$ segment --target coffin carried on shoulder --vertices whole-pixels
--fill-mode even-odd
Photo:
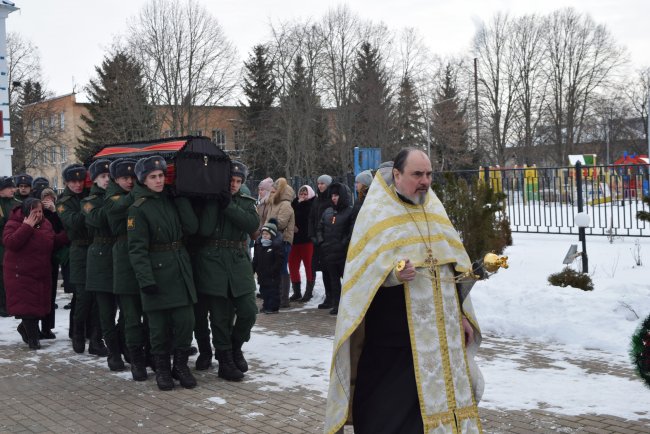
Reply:
[[[109,145],[103,147],[92,159],[95,160],[101,158],[112,160],[119,158],[132,158],[136,160],[153,155],[159,155],[166,159],[168,165],[166,179],[166,184],[174,186],[178,194],[190,196],[213,197],[223,190],[230,190],[230,157],[207,137],[199,136],[183,137]]]

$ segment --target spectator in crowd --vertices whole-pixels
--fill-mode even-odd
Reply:
[[[324,174],[317,179],[317,190],[315,199],[310,211],[308,232],[314,246],[312,261],[312,271],[314,275],[314,281],[316,271],[321,271],[325,292],[325,297],[322,303],[318,304],[318,309],[331,309],[332,305],[330,281],[329,275],[322,259],[322,253],[320,247],[317,242],[317,229],[323,214],[327,208],[331,206],[329,191],[329,187],[332,182],[331,176]]]
[[[281,279],[284,251],[282,239],[277,233],[277,226],[273,218],[262,227],[260,237],[255,241],[253,264],[253,269],[257,276],[263,301],[261,313],[271,314],[278,313],[280,302],[279,296],[280,292],[279,288]]]
[[[293,292],[290,301],[301,301],[305,302],[309,301],[312,297],[315,280],[312,268],[313,244],[309,236],[309,217],[315,196],[313,189],[307,185],[303,185],[298,192],[298,197],[292,201],[292,207],[294,211],[295,221],[294,238],[288,260],[290,276]],[[306,275],[306,286],[304,298],[301,293],[301,282],[300,267],[301,261],[304,266]]]
[[[273,182],[272,178],[268,177],[261,181],[258,186],[258,198],[256,202],[256,207],[258,214],[260,218],[260,228],[251,236],[254,240],[258,238],[260,234],[260,230],[262,225],[267,221],[268,213],[270,207],[270,203],[269,199],[273,186]]]
[[[352,225],[354,226],[355,221],[367,194],[370,186],[372,182],[373,178],[372,172],[370,170],[366,170],[359,173],[355,178],[355,187],[357,194],[357,199],[354,204],[353,208],[352,217]]]
[[[318,227],[317,234],[317,240],[322,252],[321,260],[328,272],[331,291],[331,307],[330,314],[334,315],[338,314],[338,305],[341,293],[341,279],[343,275],[347,251],[352,232],[352,209],[350,205],[350,193],[347,186],[340,183],[334,183],[329,187],[331,198],[331,206],[325,210]]]
[[[294,238],[295,220],[294,212],[291,203],[295,195],[293,188],[289,186],[285,178],[279,178],[274,182],[270,198],[270,208],[267,215],[268,219],[274,218],[277,222],[278,233],[282,235],[284,250],[284,261],[283,265],[280,289],[280,308],[289,308],[289,296],[290,278],[288,268],[288,258]]]
[[[33,179],[31,175],[25,174],[20,174],[16,176],[15,181],[17,188],[15,193],[15,197],[17,200],[24,201],[29,197],[32,189],[32,185]]]
[[[54,249],[51,258],[52,271],[51,276],[51,304],[52,308],[49,314],[41,319],[41,328],[40,339],[55,339],[55,335],[51,330],[55,327],[56,297],[58,284],[59,266],[62,260],[67,254],[68,247],[66,243]],[[50,223],[56,235],[64,232],[63,224],[56,212],[55,204],[57,199],[56,193],[51,188],[41,189],[41,201],[43,208],[43,215]]]
[[[13,209],[9,219],[4,228],[2,240],[6,250],[3,261],[4,276],[6,285],[8,313],[22,320],[17,329],[30,349],[40,349],[38,321],[50,313],[52,307],[51,296],[51,256],[54,248],[68,241],[64,232],[55,233],[49,221],[43,218],[43,208],[40,200],[28,197],[22,205]]]
[[[0,177],[0,234],[10,215],[11,211],[14,207],[19,206],[21,202],[14,198],[14,194],[16,189],[13,177],[8,176],[4,177]],[[0,317],[8,317],[9,315],[6,310],[6,301],[5,290],[2,272],[2,267],[0,267]],[[0,261],[2,260],[4,249],[3,245],[0,241]]]

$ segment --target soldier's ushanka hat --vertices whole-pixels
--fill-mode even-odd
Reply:
[[[49,182],[46,178],[42,177],[36,177],[32,182],[32,188],[37,189],[41,189],[49,187]]]
[[[248,171],[247,166],[240,162],[241,161],[233,160],[231,163],[231,177],[237,176],[242,178],[243,181],[245,181],[248,175]]]
[[[89,167],[90,177],[93,181],[100,175],[104,173],[109,173],[110,161],[105,159],[98,159],[92,163]]]
[[[7,188],[15,188],[16,186],[14,182],[14,178],[10,176],[4,176],[0,177],[0,190],[3,190]]]
[[[130,176],[135,177],[136,176],[135,169],[136,164],[136,160],[127,158],[122,158],[115,160],[111,163],[109,168],[111,177],[114,180],[120,177]]]
[[[142,183],[148,174],[156,170],[162,170],[165,174],[167,169],[167,165],[165,159],[159,156],[155,155],[154,156],[146,157],[138,160],[135,166],[135,171],[138,181]]]
[[[64,169],[62,174],[64,182],[75,181],[84,181],[86,177],[86,168],[82,165],[78,163],[75,163],[68,166]]]
[[[22,185],[28,185],[30,188],[32,185],[33,177],[27,174],[20,174],[15,176],[15,182],[17,186]]]

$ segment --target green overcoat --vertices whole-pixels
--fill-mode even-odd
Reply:
[[[233,296],[238,297],[256,290],[252,265],[246,250],[248,234],[255,232],[259,225],[259,219],[255,206],[255,199],[239,192],[233,196],[229,205],[224,210],[220,209],[216,200],[207,201],[200,218],[199,233],[202,237],[203,245],[197,253],[195,267],[196,273],[197,291],[203,294],[222,297],[228,297],[228,290],[229,286]],[[231,246],[227,246],[222,241],[233,242]]]
[[[105,195],[105,190],[94,184],[91,189],[89,196],[81,200],[81,208],[85,218],[85,222],[92,242],[88,249],[87,256],[86,277],[86,290],[113,293],[113,267],[112,248],[114,240],[108,222],[105,211],[103,207]]]
[[[181,221],[181,212],[187,233],[196,232],[197,222],[188,200],[183,198],[178,199],[178,205],[173,202],[167,192],[156,193],[141,185],[136,185],[133,190],[134,204],[128,209],[127,229],[129,256],[140,289],[155,284],[159,289],[158,294],[146,294],[141,292],[143,311],[148,312],[190,305],[196,303],[196,294],[189,255],[183,244],[184,231]]]
[[[79,194],[75,194],[67,186],[59,198],[56,206],[57,212],[64,226],[67,235],[71,243],[69,254],[70,268],[70,283],[78,285],[85,285],[86,277],[86,269],[87,251],[91,240],[85,222],[85,217],[81,209],[81,199],[89,193],[85,190]]]
[[[104,202],[104,208],[106,215],[112,234],[116,239],[112,249],[113,263],[113,293],[120,295],[134,295],[139,294],[139,288],[137,280],[129,259],[129,254],[127,236],[127,227],[128,207],[134,203],[133,197],[130,193],[124,190],[112,180],[107,187]]]

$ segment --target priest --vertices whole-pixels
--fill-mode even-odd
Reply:
[[[325,424],[325,433],[341,432],[345,423],[354,425],[355,434],[374,433],[480,433],[481,429],[477,406],[483,390],[483,379],[473,359],[482,340],[469,295],[474,276],[470,260],[440,201],[430,188],[432,172],[430,160],[422,150],[410,148],[399,152],[392,166],[377,172],[358,217],[347,254],[336,329]]]

